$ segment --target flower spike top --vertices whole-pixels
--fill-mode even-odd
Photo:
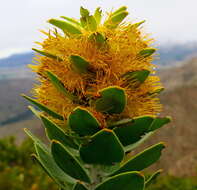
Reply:
[[[100,8],[97,8],[93,14],[83,7],[80,10],[81,18],[78,20],[64,16],[59,19],[51,19],[47,21],[56,27],[48,32],[43,32],[48,37],[42,42],[37,44],[41,45],[40,50],[32,49],[38,53],[34,61],[34,65],[29,66],[39,75],[38,80],[41,82],[35,86],[33,92],[36,99],[29,100],[44,107],[57,116],[56,119],[64,120],[71,111],[78,106],[83,109],[87,110],[96,117],[103,127],[107,127],[106,120],[115,121],[119,119],[130,118],[145,115],[151,115],[155,116],[162,110],[157,96],[163,88],[162,88],[158,77],[154,75],[154,66],[152,62],[155,49],[151,47],[152,40],[141,31],[141,25],[145,22],[133,23],[125,22],[124,19],[128,15],[127,8],[124,6],[115,11],[108,14],[106,19],[103,22],[103,14]]]

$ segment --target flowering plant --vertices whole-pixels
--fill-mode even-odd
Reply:
[[[102,190],[108,190],[117,189],[128,190],[132,189],[141,190],[148,186],[151,182],[160,172],[159,170],[146,180],[141,171],[158,160],[164,147],[164,143],[159,143],[148,148],[142,152],[126,160],[126,156],[157,130],[170,121],[170,117],[156,117],[161,111],[158,95],[163,89],[160,83],[159,77],[155,76],[154,66],[151,62],[156,49],[151,46],[152,40],[140,30],[144,21],[138,23],[122,22],[128,14],[126,7],[122,7],[115,11],[108,14],[106,19],[102,21],[102,12],[100,8],[96,9],[92,16],[88,10],[80,7],[81,19],[77,20],[63,16],[59,19],[50,19],[48,22],[57,28],[48,32],[41,31],[48,37],[41,44],[41,50],[32,49],[38,53],[33,64],[29,66],[38,74],[39,83],[33,90],[34,98],[23,95],[26,99],[39,108],[41,113],[30,106],[31,110],[42,120],[50,143],[50,148],[25,128],[25,132],[34,140],[36,152],[33,156],[54,181],[58,184],[61,189],[70,190],[85,190],[89,189]]]

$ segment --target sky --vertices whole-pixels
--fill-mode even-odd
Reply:
[[[156,39],[158,45],[164,43],[180,43],[193,42],[197,41],[197,0],[5,0],[0,0],[1,4],[0,9],[0,58],[5,57],[11,54],[27,51],[30,51],[34,44],[35,41],[42,41],[45,37],[38,31],[41,29],[48,30],[51,26],[46,21],[51,18],[57,18],[64,15],[70,17],[79,18],[79,9],[81,5],[93,11],[97,7],[101,7],[104,12],[116,9],[124,5],[128,6],[129,13],[128,20],[135,22],[146,20],[144,27],[146,32],[151,34],[152,37]]]

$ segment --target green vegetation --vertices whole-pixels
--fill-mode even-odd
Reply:
[[[30,160],[30,154],[32,154],[33,150],[32,142],[29,140],[25,140],[21,145],[17,146],[15,142],[15,138],[13,137],[8,137],[10,138],[5,138],[0,140],[0,190],[27,190],[25,189],[32,190],[48,190],[50,187],[50,190],[57,190],[56,186],[49,178],[35,163],[31,158]]]
[[[166,176],[159,177],[156,182],[151,185],[147,190],[197,190],[197,176],[189,177],[180,178],[178,177],[166,175]]]
[[[37,165],[36,163],[31,160],[29,155],[33,152],[33,148],[31,140],[25,140],[22,144],[17,146],[15,142],[15,137],[10,137],[8,138],[0,139],[0,190],[27,190],[25,189],[32,190],[57,190],[57,187],[47,176]],[[176,177],[167,175],[159,177],[154,183],[147,188],[147,190],[197,190],[197,176],[181,178]]]

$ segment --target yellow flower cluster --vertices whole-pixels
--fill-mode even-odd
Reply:
[[[79,25],[81,33],[75,35],[63,34],[55,29],[48,32],[43,32],[47,37],[43,42],[38,44],[42,46],[42,51],[58,56],[61,60],[52,58],[48,56],[37,55],[34,60],[34,65],[29,66],[39,75],[38,79],[40,83],[36,85],[32,92],[39,102],[47,106],[58,113],[66,117],[78,104],[65,97],[62,93],[58,91],[47,77],[45,72],[49,71],[53,73],[57,76],[68,91],[74,94],[85,102],[81,106],[91,111],[96,116],[98,120],[103,121],[107,118],[131,118],[144,115],[157,115],[161,110],[161,105],[157,96],[158,92],[162,89],[159,77],[155,76],[154,71],[153,58],[152,54],[148,56],[143,56],[143,51],[153,48],[150,46],[153,40],[143,33],[141,29],[140,23],[132,23],[122,22],[116,27],[109,27],[105,24],[99,24],[95,30],[88,30]],[[123,112],[117,116],[116,114],[111,116],[95,111],[95,110],[89,101],[100,96],[99,91],[110,86],[118,86],[124,89],[127,96],[127,105]],[[73,69],[70,58],[71,55],[80,56],[90,64],[88,73],[80,73]],[[146,80],[139,84],[137,80],[132,80],[128,83],[124,77],[124,74],[130,72],[143,71],[145,70],[150,72]],[[104,42],[100,44],[92,39],[92,35],[102,34],[104,38]],[[110,16],[112,13],[107,16],[109,21]],[[79,24],[77,20],[72,20]]]

